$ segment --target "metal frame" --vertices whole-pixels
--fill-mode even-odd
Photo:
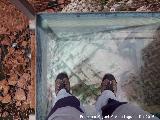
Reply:
[[[35,18],[36,13],[35,13],[34,9],[31,5],[27,0],[9,0],[10,2],[14,4],[18,9],[19,7],[19,10],[23,12],[30,20],[34,20]]]

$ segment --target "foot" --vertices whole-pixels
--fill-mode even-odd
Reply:
[[[62,89],[66,89],[67,92],[70,93],[70,84],[68,76],[66,73],[62,73],[58,74],[56,79],[55,82],[55,92],[57,96],[58,92]]]
[[[109,90],[112,91],[116,96],[117,88],[117,83],[114,76],[111,74],[105,74],[102,80],[101,87],[101,92],[103,92],[105,90]]]

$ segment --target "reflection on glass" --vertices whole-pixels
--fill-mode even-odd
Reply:
[[[156,82],[158,68],[155,65],[157,61],[153,59],[158,59],[159,40],[156,36],[160,26],[160,15],[157,13],[120,13],[100,14],[96,14],[48,14],[50,15],[42,14],[37,17],[37,82],[37,118],[41,119],[45,117],[51,108],[54,101],[55,94],[54,91],[54,81],[58,73],[66,71],[69,76],[71,84],[72,93],[80,99],[84,105],[94,105],[96,99],[100,93],[100,89],[99,89],[102,77],[106,73],[111,73],[116,76],[118,83],[118,89],[117,96],[122,101],[130,101],[145,107],[154,102],[151,106],[156,105],[156,98],[150,101],[148,99],[151,94],[149,92],[145,94],[145,91],[151,89],[157,85],[153,80],[153,78]],[[156,76],[151,77],[149,76],[156,73]],[[144,84],[147,80],[149,84]],[[150,72],[146,69],[150,68]],[[152,64],[152,67],[148,66]],[[145,103],[148,100],[148,104]],[[148,85],[148,87],[144,86]]]

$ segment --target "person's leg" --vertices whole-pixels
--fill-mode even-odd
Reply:
[[[117,100],[113,92],[109,90],[104,90],[98,98],[98,99],[96,103],[96,109],[97,113],[101,114],[102,116],[102,107],[103,107],[107,104],[109,99]]]
[[[55,98],[53,106],[54,106],[57,101],[63,98],[70,96],[73,96],[71,94],[66,91],[66,89],[61,89],[56,96],[56,98]]]
[[[79,111],[83,113],[84,113],[84,110],[80,102],[75,96],[71,95],[70,90],[70,84],[68,76],[66,73],[62,73],[58,74],[58,75],[55,81],[55,88],[56,98],[54,102],[53,107],[50,112],[47,118],[47,119],[53,114],[54,114],[55,111],[60,108],[67,107],[67,106],[75,108]]]
[[[66,89],[61,89],[58,93],[54,101],[53,107],[57,101],[61,99],[66,97],[73,96],[73,95],[67,92]],[[85,111],[85,110],[81,102],[77,99],[80,103],[80,108],[81,108],[84,113]]]
[[[117,83],[115,77],[111,74],[105,74],[105,75],[102,80],[101,87],[101,94],[98,99],[96,103],[96,110],[98,114],[104,117],[104,116],[111,115],[114,110],[119,106],[123,104],[125,104],[125,102],[119,102],[116,97],[117,87]]]
[[[147,120],[149,117],[152,120],[159,120],[158,118],[145,111],[141,108],[132,104],[125,102],[121,102],[117,100],[116,95],[116,90],[117,84],[116,86],[116,81],[113,75],[109,74],[106,74],[103,79],[102,82],[101,86],[101,90],[102,94],[101,95],[98,99],[96,103],[96,109],[100,116],[107,119],[111,118],[111,120],[117,119],[120,120],[127,120],[132,118],[132,120]]]

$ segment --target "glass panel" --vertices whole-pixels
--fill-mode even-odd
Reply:
[[[59,14],[39,14],[37,17],[37,79],[37,119],[44,119],[52,107],[55,97],[54,88],[54,81],[58,73],[65,72],[69,75],[73,95],[76,95],[85,106],[89,105],[93,106],[98,95],[100,95],[100,85],[102,77],[106,73],[111,73],[115,75],[118,83],[118,88],[117,97],[122,101],[127,101],[144,106],[145,99],[143,83],[145,78],[143,73],[147,63],[152,55],[148,56],[154,47],[153,43],[157,46],[156,40],[157,42],[156,34],[160,26],[160,13],[98,13],[94,14],[89,13],[83,14],[80,13],[76,14]],[[153,52],[153,56],[159,53]],[[153,68],[157,70],[159,68]]]

